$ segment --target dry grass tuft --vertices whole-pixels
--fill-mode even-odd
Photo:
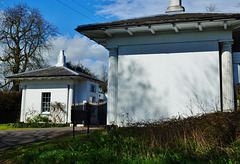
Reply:
[[[151,149],[164,150],[166,151],[179,152],[185,156],[192,156],[192,158],[206,159],[211,158],[215,158],[214,155],[235,155],[239,156],[239,150],[238,152],[231,150],[232,143],[239,144],[240,134],[240,112],[238,111],[236,112],[220,112],[185,118],[178,118],[172,119],[165,121],[160,121],[152,123],[140,123],[132,124],[132,126],[127,128],[123,128],[127,135],[136,136],[141,136],[141,137]],[[240,147],[239,145],[236,146]]]

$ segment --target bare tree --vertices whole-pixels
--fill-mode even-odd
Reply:
[[[31,8],[25,4],[21,3],[12,7],[9,7],[1,14],[0,19],[0,43],[2,48],[2,52],[0,55],[0,59],[2,67],[2,72],[4,76],[12,74],[21,73],[30,70],[38,68],[42,68],[46,66],[46,59],[44,59],[42,54],[43,50],[50,50],[52,47],[51,41],[49,36],[54,36],[57,34],[55,26],[46,21],[40,13],[38,9]],[[11,90],[18,90],[19,87],[17,82],[13,80],[13,84]]]
[[[104,93],[107,93],[107,89],[108,75],[108,70],[106,65],[102,65],[100,72],[100,77],[103,82],[106,82],[104,84],[100,84],[101,91]]]
[[[216,5],[217,4],[208,4],[210,5],[206,6],[205,7],[206,12],[217,12],[218,11]]]

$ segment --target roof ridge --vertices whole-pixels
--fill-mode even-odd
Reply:
[[[103,81],[97,78],[82,72],[74,71],[66,67],[64,68],[67,69],[67,70],[73,72],[71,73],[76,73],[76,75],[83,76],[88,77],[86,78],[91,78],[96,80]]]
[[[74,74],[79,75],[78,72],[75,71],[68,68],[64,66],[61,66],[61,67]]]

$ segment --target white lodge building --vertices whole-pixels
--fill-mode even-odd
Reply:
[[[21,111],[20,122],[26,122],[27,117],[32,117],[39,114],[43,116],[47,116],[50,115],[50,110],[51,104],[57,102],[62,104],[66,113],[61,115],[61,122],[67,123],[71,123],[71,108],[73,104],[83,103],[83,101],[89,101],[94,103],[99,101],[99,84],[103,82],[90,76],[82,73],[76,72],[66,67],[65,62],[66,60],[64,55],[64,51],[62,50],[59,55],[57,65],[53,67],[38,70],[22,73],[17,74],[9,76],[7,78],[20,81],[20,85],[22,86],[22,96]]]
[[[107,48],[109,51],[108,118],[108,124],[114,123],[120,125],[125,121],[127,115],[136,121],[143,120],[156,120],[163,117],[167,117],[196,114],[208,110],[221,110],[226,111],[235,109],[234,87],[239,81],[240,47],[240,14],[208,13],[173,13],[162,15],[95,24],[78,26],[75,30]],[[168,11],[176,11],[181,8],[179,0],[169,2],[179,2],[179,8],[175,6],[170,6]]]

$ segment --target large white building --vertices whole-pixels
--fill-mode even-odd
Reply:
[[[85,74],[74,71],[66,67],[65,61],[66,61],[63,50],[59,53],[58,62],[55,67],[52,67],[38,70],[22,73],[12,75],[7,77],[7,78],[20,81],[20,84],[22,88],[22,94],[21,111],[20,122],[26,122],[27,117],[32,117],[35,115],[49,116],[51,104],[53,104],[56,102],[60,103],[64,106],[65,114],[61,112],[61,122],[66,122],[71,123],[71,108],[73,104],[83,103],[85,101],[92,102],[94,103],[99,101],[99,85],[102,81]],[[97,123],[97,120],[92,120],[92,123]]]
[[[235,106],[234,89],[234,84],[239,83],[240,44],[240,14],[208,13],[172,13],[168,14],[110,22],[87,25],[81,25],[76,28],[77,31],[109,49],[108,116],[108,124],[114,123],[120,125],[126,123],[126,115],[135,121],[146,120],[157,120],[162,117],[183,116],[195,114],[212,110],[234,110]],[[184,11],[179,0],[170,0],[170,6],[167,11]]]

